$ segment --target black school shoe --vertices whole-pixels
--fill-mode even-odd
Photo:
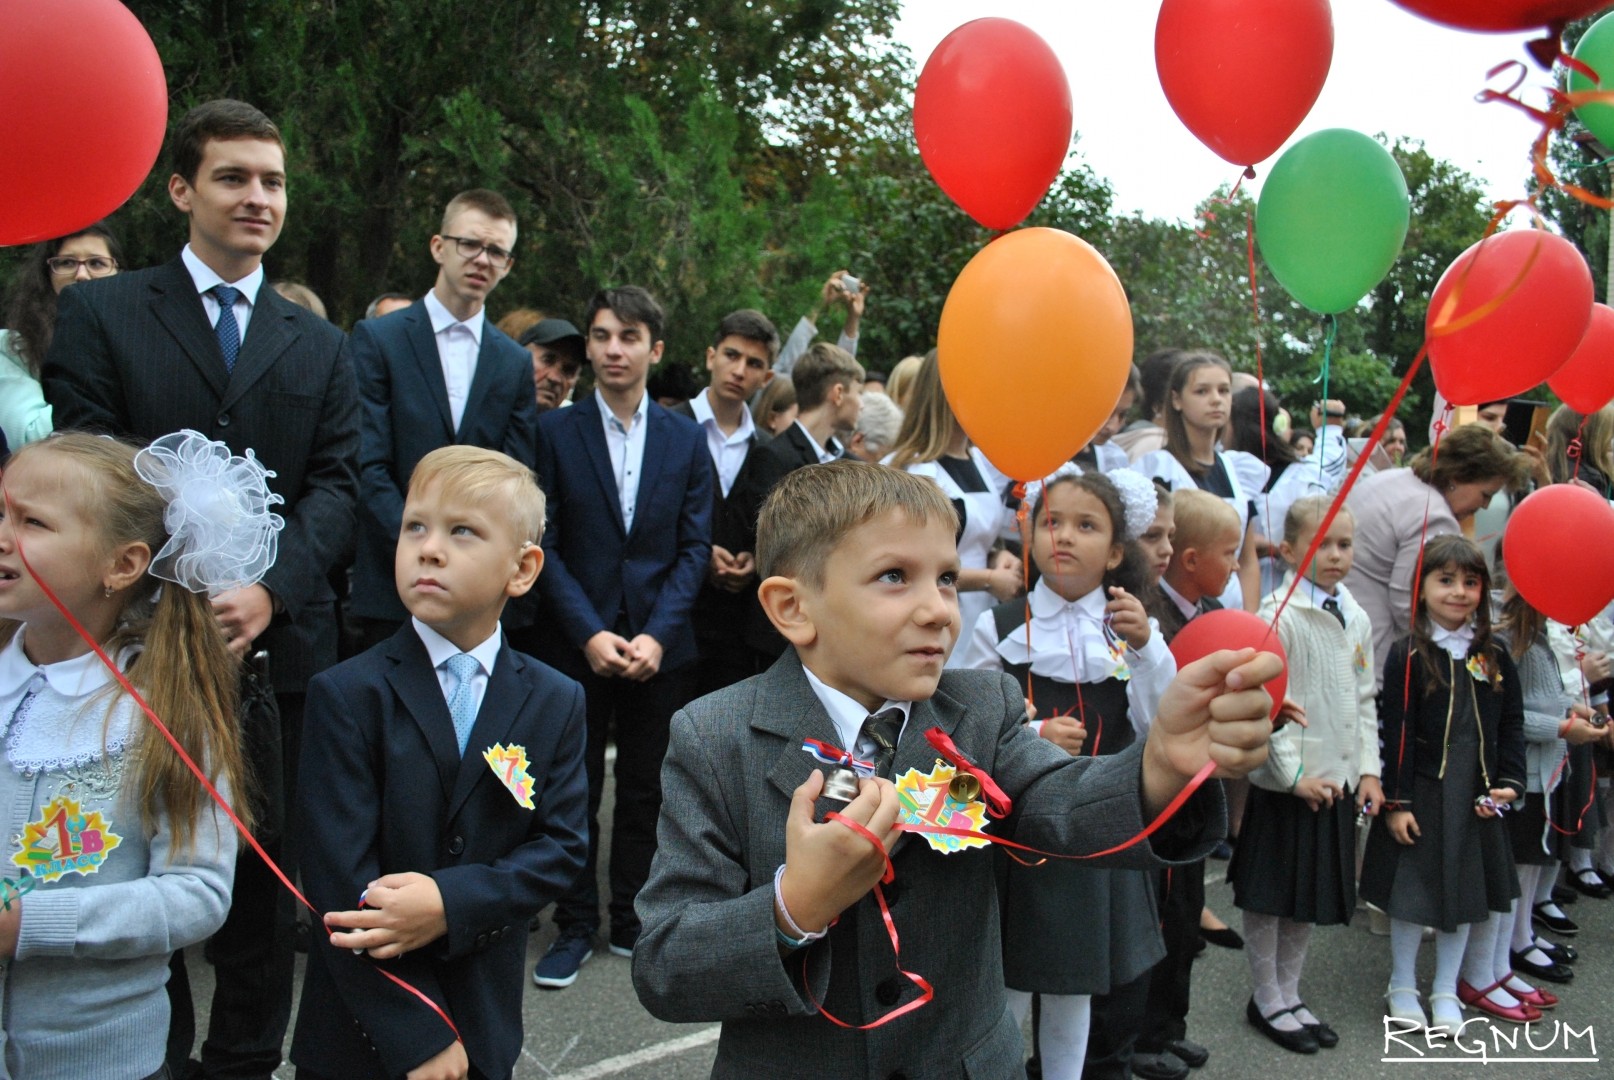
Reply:
[[[1536,904],[1533,909],[1533,918],[1536,923],[1559,935],[1566,936],[1573,936],[1579,933],[1579,925],[1565,915],[1552,915],[1544,912],[1543,908],[1550,906],[1546,904]]]
[[[1523,972],[1542,980],[1566,985],[1574,979],[1574,972],[1570,967],[1549,957],[1549,962],[1545,965],[1533,962],[1525,958],[1526,953],[1510,950],[1510,958],[1516,972]]]
[[[1185,1080],[1189,1073],[1189,1067],[1173,1053],[1168,1051],[1155,1054],[1133,1054],[1131,1069],[1133,1076],[1147,1080]]]
[[[1188,1039],[1184,1039],[1168,1041],[1165,1046],[1165,1050],[1183,1062],[1191,1068],[1196,1069],[1203,1067],[1208,1060],[1210,1054],[1208,1049]]]
[[[1319,1020],[1315,1023],[1306,1023],[1302,1022],[1305,1029],[1310,1032],[1321,1048],[1335,1048],[1339,1042],[1339,1036],[1329,1025]],[[1290,1010],[1292,1014],[1302,1009],[1310,1011],[1303,1002]]]
[[[1320,1044],[1310,1030],[1304,1027],[1293,1031],[1287,1031],[1276,1028],[1269,1019],[1261,1014],[1252,997],[1248,1002],[1246,1012],[1248,1022],[1270,1040],[1279,1046],[1292,1052],[1304,1054],[1313,1054],[1319,1052]],[[1284,1015],[1290,1010],[1279,1010],[1273,1017]]]
[[[1614,892],[1604,881],[1601,875],[1595,870],[1589,868],[1570,875],[1569,880],[1570,887],[1582,895],[1597,899],[1608,899]]]

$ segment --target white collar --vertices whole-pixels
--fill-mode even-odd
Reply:
[[[480,347],[485,323],[485,307],[480,308],[473,314],[462,321],[452,314],[436,295],[434,290],[429,290],[425,297],[424,302],[434,335],[442,333],[447,328],[456,324],[463,325],[469,332]]]
[[[1313,580],[1307,578],[1302,580],[1301,590],[1314,607],[1321,609],[1325,600],[1332,600],[1343,608],[1342,599],[1336,586],[1336,592],[1331,593],[1316,584]]]
[[[1032,673],[1066,683],[1093,683],[1112,678],[1130,678],[1126,643],[1110,630],[1107,623],[1107,599],[1102,585],[1072,602],[1053,592],[1045,580],[1039,580],[1029,596],[1030,624],[1022,624],[996,644],[996,653],[1008,664],[1030,666]]]
[[[1193,619],[1199,612],[1198,604],[1188,601],[1165,580],[1163,576],[1158,580],[1158,585],[1161,591],[1178,609],[1186,619]]]
[[[814,694],[826,710],[839,737],[839,748],[849,753],[855,753],[857,740],[865,720],[872,714],[864,709],[855,699],[823,682],[810,668],[803,664],[802,669]],[[912,702],[887,700],[873,712],[873,715],[895,707],[902,712],[904,726],[911,712]]]
[[[709,400],[710,387],[703,390],[689,401],[691,410],[697,422],[709,427],[723,435],[726,442],[733,443],[749,439],[753,436],[755,429],[754,422],[749,409],[742,405],[740,423],[732,435],[724,434],[719,426]]]
[[[206,293],[216,285],[225,285],[237,289],[250,306],[254,307],[265,277],[261,262],[251,273],[233,283],[227,281],[201,260],[188,242],[181,252],[181,258],[199,294]]]
[[[628,424],[622,425],[625,429],[630,431],[637,425],[647,419],[649,396],[647,390],[642,393],[634,412]],[[600,391],[597,387],[594,392],[595,402],[604,420],[608,423],[612,422],[621,423],[614,412],[604,398]]]
[[[492,635],[470,650],[463,650],[416,617],[411,616],[411,622],[427,651],[434,669],[441,667],[450,659],[463,651],[477,660],[484,673],[491,677],[497,655],[503,643],[502,628],[497,625]]]
[[[1460,662],[1467,661],[1474,635],[1474,626],[1471,620],[1455,630],[1450,630],[1430,620],[1431,641],[1437,646],[1443,648],[1456,660]]]
[[[795,427],[799,429],[809,442],[820,463],[824,463],[827,457],[832,459],[840,454],[840,444],[831,436],[829,440],[830,447],[833,447],[833,451],[818,442],[799,419],[793,422]]]
[[[26,626],[20,628],[0,653],[0,699],[19,693],[37,676],[63,697],[76,698],[96,692],[114,681],[112,675],[93,651],[72,659],[51,664],[36,665],[28,659],[22,647]]]

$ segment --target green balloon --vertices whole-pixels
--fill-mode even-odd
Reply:
[[[1400,252],[1409,226],[1410,202],[1405,179],[1395,159],[1378,141],[1350,129],[1326,129],[1303,138],[1288,149],[1273,166],[1262,187],[1256,215],[1256,235],[1263,257],[1277,279],[1296,300],[1318,313],[1331,314],[1349,310],[1385,277]]]
[[[1600,90],[1614,90],[1614,12],[1602,17],[1588,29],[1581,39],[1573,53],[1575,59],[1598,73],[1599,79],[1596,83],[1575,69],[1570,68],[1569,89],[1573,92]],[[1575,110],[1575,115],[1604,147],[1614,148],[1614,104],[1589,103]]]

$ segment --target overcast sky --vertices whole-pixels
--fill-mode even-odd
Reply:
[[[1219,185],[1233,182],[1238,172],[1201,143],[1179,122],[1165,98],[1154,69],[1153,38],[1159,3],[1143,0],[906,0],[896,36],[911,49],[919,67],[948,32],[973,19],[994,15],[1022,22],[1043,37],[1061,59],[1071,86],[1078,150],[1095,171],[1114,185],[1116,211],[1170,219],[1191,219],[1195,205]],[[1322,93],[1294,138],[1331,126],[1422,138],[1432,155],[1449,160],[1481,180],[1491,198],[1523,197],[1536,125],[1516,109],[1474,101],[1491,66],[1511,59],[1529,60],[1521,44],[1531,35],[1480,35],[1451,30],[1427,22],[1384,0],[1333,0],[1335,43],[1331,69]],[[1547,86],[1551,77],[1531,63],[1529,86]],[[1524,96],[1531,105],[1543,105],[1545,95],[1539,89]],[[1278,155],[1256,169],[1263,176]]]

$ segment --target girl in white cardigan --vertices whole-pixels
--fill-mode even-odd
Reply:
[[[1301,1054],[1336,1045],[1338,1036],[1307,1009],[1297,991],[1312,925],[1348,924],[1355,909],[1355,814],[1376,815],[1382,802],[1371,624],[1341,582],[1351,565],[1354,519],[1342,506],[1278,622],[1277,631],[1289,659],[1288,695],[1304,708],[1308,726],[1286,725],[1273,733],[1268,761],[1251,775],[1252,786],[1229,875],[1240,910],[1254,991],[1246,1013],[1251,1024],[1279,1045]],[[1281,587],[1261,605],[1262,618],[1273,619],[1331,503],[1325,495],[1294,501],[1286,515],[1280,554],[1290,568]]]

